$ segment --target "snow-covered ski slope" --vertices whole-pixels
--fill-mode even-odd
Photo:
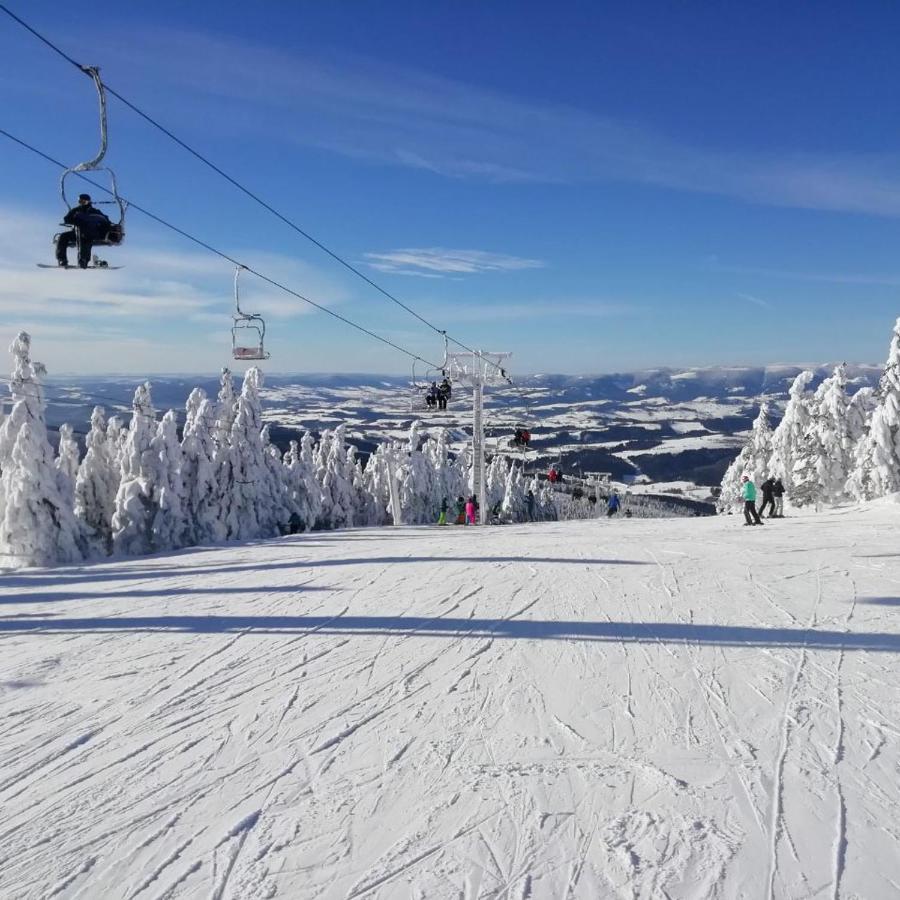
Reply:
[[[492,528],[413,528],[324,533],[69,569],[33,570],[4,575],[0,584],[0,896],[7,898],[406,898],[766,898],[888,898],[900,894],[900,549],[900,506],[884,502],[743,528],[738,518],[600,521]]]

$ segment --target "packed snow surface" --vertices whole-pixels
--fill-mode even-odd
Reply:
[[[893,897],[900,891],[900,601],[899,506],[881,502],[743,528],[738,517],[575,522],[495,528],[408,528],[323,533],[75,568],[20,571],[0,578],[0,896],[17,898],[508,897],[522,898]]]

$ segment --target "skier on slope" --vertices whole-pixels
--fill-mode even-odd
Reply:
[[[775,509],[774,493],[775,483],[774,477],[770,475],[761,485],[762,497],[762,504],[759,510],[760,517],[764,514],[768,506],[770,519],[774,515]]]
[[[466,507],[466,502],[463,496],[458,496],[456,503],[456,514],[457,512],[456,524],[461,525],[465,525]]]
[[[466,522],[467,525],[476,525],[476,512],[478,507],[477,496],[472,494],[466,502],[465,506]]]
[[[617,493],[614,491],[607,500],[607,517],[612,517],[618,513],[620,506],[620,501]]]
[[[440,513],[437,524],[441,526],[447,526],[447,518],[446,518],[449,505],[447,497],[443,497],[440,506]]]
[[[742,484],[741,495],[744,502],[744,506],[745,526],[764,524],[761,519],[755,505],[756,497],[756,486],[747,474],[742,476]]]
[[[773,517],[783,518],[783,501],[785,490],[783,483],[780,477],[776,477],[773,488],[774,502],[774,510]]]

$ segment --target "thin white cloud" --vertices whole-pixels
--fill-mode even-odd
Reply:
[[[525,270],[545,267],[543,261],[478,250],[457,250],[442,248],[409,248],[383,252],[370,252],[364,254],[369,266],[379,271],[394,274],[417,275],[425,277],[442,277],[446,275],[456,275]]]
[[[772,308],[772,304],[765,300],[754,295],[739,292],[736,295],[739,299],[752,304],[761,308],[770,309]]]
[[[572,182],[616,180],[730,197],[769,205],[900,216],[900,166],[897,155],[850,153],[830,148],[767,154],[710,148],[669,137],[648,125],[627,122],[574,107],[546,104],[358,56],[331,53],[328,58],[289,54],[276,48],[186,31],[146,28],[129,35],[127,51],[122,50],[122,70],[144,89],[147,83],[177,90],[185,105],[168,112],[219,129],[222,134],[252,131],[279,139],[332,150],[355,158],[428,170],[450,177],[507,182]],[[115,41],[107,42],[108,54],[117,53]],[[159,46],[168,48],[163,59]]]

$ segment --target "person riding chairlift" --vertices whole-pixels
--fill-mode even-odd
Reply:
[[[67,250],[70,245],[77,244],[79,249],[78,264],[79,268],[87,268],[90,262],[93,245],[100,242],[118,243],[120,239],[115,237],[116,227],[104,213],[92,205],[91,196],[85,193],[79,195],[78,206],[70,209],[63,219],[64,224],[72,226],[72,230],[58,235],[56,243],[56,255],[58,266],[65,268],[69,267]]]

